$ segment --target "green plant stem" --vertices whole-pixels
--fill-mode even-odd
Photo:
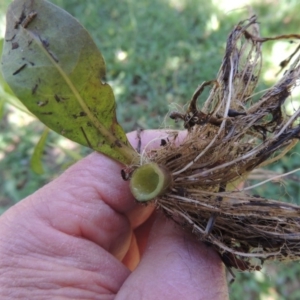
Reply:
[[[165,168],[154,163],[150,163],[142,166],[135,170],[132,176],[130,183],[130,188],[132,193],[137,200],[141,202],[145,202],[150,201],[161,195],[171,186],[172,182],[172,177],[169,171]]]

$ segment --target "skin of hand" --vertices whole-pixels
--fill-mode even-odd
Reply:
[[[122,165],[98,153],[92,153],[65,171],[62,175],[11,208],[0,217],[0,299],[63,299],[138,299],[198,299],[228,299],[228,293],[224,267],[217,253],[211,248],[203,244],[155,210],[152,205],[145,206],[137,204],[130,192],[128,182],[122,180],[120,173]],[[142,147],[158,147],[160,138],[167,134],[159,131],[144,131],[141,137]],[[128,138],[135,148],[138,142],[136,133],[129,133]],[[156,138],[156,142],[148,143]]]

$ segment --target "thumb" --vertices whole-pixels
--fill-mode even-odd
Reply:
[[[217,253],[211,248],[198,241],[192,236],[183,231],[179,226],[175,225],[173,221],[167,220],[163,215],[158,215],[151,231],[147,247],[140,263],[137,268],[128,278],[122,287],[116,299],[129,299],[129,294],[131,299],[194,299],[228,299],[228,293],[224,267]]]

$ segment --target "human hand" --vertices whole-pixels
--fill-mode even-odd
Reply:
[[[105,156],[98,153],[93,153],[68,169],[59,177],[10,209],[0,217],[0,299],[7,299],[132,299],[228,299],[224,267],[219,257],[212,249],[197,241],[171,221],[167,220],[150,205],[144,206],[136,203],[130,192],[127,182],[123,181],[120,175],[121,165]],[[145,131],[142,135],[142,147],[164,133],[156,131]],[[135,148],[137,144],[136,133],[132,133],[127,136]]]

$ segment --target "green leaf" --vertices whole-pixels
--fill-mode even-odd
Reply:
[[[0,71],[0,106],[2,109],[2,114],[3,112],[3,108],[5,103],[8,103],[20,110],[28,114],[32,115],[27,109],[14,94],[9,86],[5,81]],[[0,39],[0,52],[2,52],[3,46],[3,39]],[[1,118],[1,111],[0,113],[0,120]]]
[[[7,23],[2,61],[2,71],[5,79],[15,94],[33,114],[37,116],[46,126],[66,137],[81,144],[103,153],[125,164],[129,164],[137,161],[138,157],[136,152],[130,145],[122,128],[117,122],[115,111],[116,106],[114,97],[111,87],[101,81],[105,75],[105,64],[101,54],[88,33],[71,15],[49,2],[41,0],[14,0],[9,7],[7,14]]]
[[[46,143],[47,137],[49,132],[49,128],[46,127],[41,136],[36,146],[35,146],[33,154],[31,158],[30,163],[31,168],[36,174],[41,175],[44,173],[44,169],[42,165],[42,158]]]

